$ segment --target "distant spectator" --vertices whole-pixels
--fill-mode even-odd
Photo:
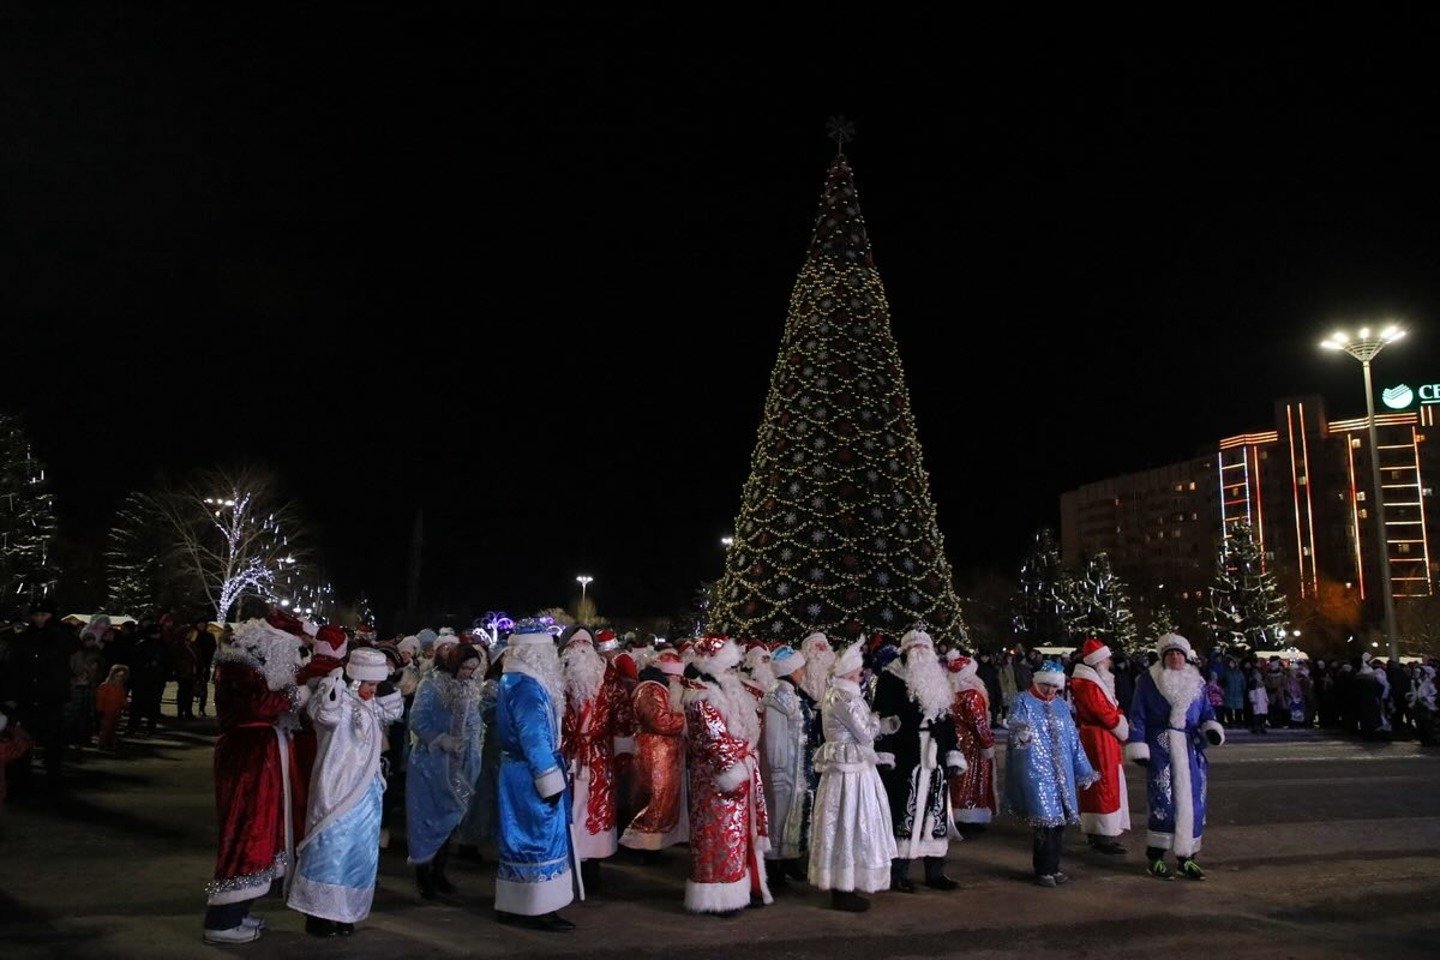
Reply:
[[[160,716],[162,694],[169,675],[169,654],[163,642],[161,624],[147,620],[137,628],[135,642],[129,656],[132,697],[127,729],[129,735],[153,734]]]
[[[977,675],[984,685],[988,698],[991,724],[1003,726],[1005,718],[1005,706],[999,678],[999,671],[994,661],[993,655],[989,653],[981,653],[978,658]]]
[[[1252,675],[1248,693],[1250,701],[1250,733],[1255,734],[1265,734],[1268,730],[1267,726],[1269,707],[1269,695],[1262,681],[1257,677]]]
[[[11,722],[24,725],[29,735],[40,748],[49,786],[60,787],[65,745],[64,712],[71,693],[70,656],[78,647],[78,639],[68,627],[54,619],[54,607],[47,601],[40,601],[30,607],[28,627],[11,639],[0,666],[0,706],[11,718]],[[15,766],[16,784],[29,785],[32,751],[28,751]]]
[[[119,727],[122,715],[127,705],[129,696],[128,688],[129,668],[122,664],[117,664],[110,669],[107,679],[97,688],[95,695],[95,705],[99,718],[99,732],[98,745],[100,749],[110,751],[116,748]]]
[[[195,695],[200,716],[205,717],[208,703],[208,694],[214,659],[218,646],[215,634],[209,628],[209,621],[203,617],[194,622],[194,645],[197,666],[195,681]]]

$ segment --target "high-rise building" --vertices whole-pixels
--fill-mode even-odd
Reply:
[[[1199,613],[1208,596],[1222,535],[1236,523],[1250,523],[1270,569],[1291,602],[1318,597],[1322,590],[1339,590],[1359,604],[1365,624],[1383,623],[1381,571],[1373,522],[1383,521],[1395,603],[1432,595],[1437,573],[1429,533],[1440,520],[1430,484],[1440,469],[1440,451],[1425,435],[1435,427],[1435,408],[1423,405],[1413,411],[1375,414],[1384,509],[1383,519],[1372,505],[1367,417],[1329,421],[1322,399],[1313,396],[1276,401],[1274,429],[1230,435],[1191,460],[1088,484],[1061,496],[1061,556],[1066,565],[1077,565],[1086,554],[1107,552],[1117,573],[1130,585],[1137,601],[1153,609],[1164,603],[1184,628],[1198,631]]]

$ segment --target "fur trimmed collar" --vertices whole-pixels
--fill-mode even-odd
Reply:
[[[1072,682],[1076,680],[1087,680],[1098,686],[1112,705],[1119,705],[1114,689],[1114,679],[1113,674],[1107,675],[1082,662],[1078,662],[1074,666],[1072,676]]]

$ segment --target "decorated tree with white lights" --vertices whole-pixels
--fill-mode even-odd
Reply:
[[[161,543],[161,561],[174,576],[196,588],[205,597],[219,622],[227,620],[244,597],[254,597],[266,603],[295,598],[296,592],[312,581],[307,531],[296,503],[283,497],[275,477],[257,468],[231,470],[213,469],[177,483],[162,483],[151,493],[143,495],[156,522]]]
[[[1018,587],[1012,603],[1012,622],[1018,640],[1028,648],[1043,646],[1074,646],[1070,625],[1074,616],[1074,583],[1072,574],[1064,567],[1051,529],[1042,527],[1033,535],[1031,547],[1022,561]]]
[[[1162,605],[1154,611],[1154,613],[1145,633],[1146,640],[1152,648],[1156,646],[1160,637],[1170,633],[1178,633],[1178,622],[1172,610],[1168,606]]]
[[[1238,523],[1231,526],[1217,551],[1215,577],[1210,588],[1208,603],[1202,611],[1202,621],[1215,644],[1225,652],[1239,654],[1276,645],[1289,621],[1288,605],[1273,573],[1265,567],[1262,549],[1250,525]]]
[[[0,595],[6,604],[25,605],[47,596],[54,588],[58,575],[49,555],[56,528],[53,495],[49,490],[44,467],[35,457],[28,435],[17,417],[0,412]]]
[[[738,636],[797,641],[811,630],[821,630],[840,646],[878,631],[894,636],[922,621],[937,640],[964,641],[966,632],[930,490],[885,292],[874,260],[849,162],[840,152],[829,168],[807,257],[797,277],[734,531],[710,624]],[[831,129],[842,143],[847,134],[837,126]]]
[[[1101,640],[1109,647],[1116,658],[1126,656],[1134,644],[1138,631],[1130,604],[1128,587],[1115,573],[1107,553],[1101,552],[1086,557],[1081,573],[1071,582],[1070,606],[1068,622],[1071,643],[1078,644],[1091,637]]]

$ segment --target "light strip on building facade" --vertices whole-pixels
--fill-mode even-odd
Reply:
[[[1360,596],[1362,600],[1367,597],[1361,545],[1361,536],[1358,513],[1357,486],[1355,467],[1354,449],[1349,432],[1344,432],[1347,457],[1348,490],[1352,519],[1352,527],[1356,570]]]
[[[1306,480],[1305,487],[1305,509],[1311,547],[1310,552],[1312,589],[1318,597],[1318,562],[1316,544],[1312,486],[1309,481],[1311,475],[1308,454],[1308,435],[1302,428],[1301,433],[1301,446]],[[1304,425],[1304,406],[1302,402],[1299,406],[1300,422]]]
[[[1291,480],[1291,494],[1297,552],[1298,575],[1299,579],[1298,587],[1301,598],[1307,595],[1304,564],[1308,545],[1304,538],[1301,520],[1298,465],[1292,407],[1286,404],[1286,428]]]

